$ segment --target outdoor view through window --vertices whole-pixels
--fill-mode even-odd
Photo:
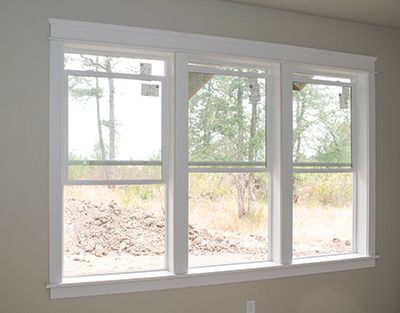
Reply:
[[[293,185],[293,257],[299,257],[325,255],[352,252],[353,220],[353,182],[351,148],[351,88],[347,86],[351,81],[325,77],[317,77],[318,82],[302,82],[299,76],[299,81],[293,82],[293,162],[294,166]]]
[[[68,158],[67,183],[64,189],[64,275],[68,276],[165,269],[165,231],[166,225],[164,205],[165,186],[161,183],[162,173],[162,128],[163,84],[165,73],[165,61],[159,60],[87,54],[66,53],[65,58],[65,69],[68,92]]]
[[[166,107],[174,105],[168,102],[168,59],[145,56],[117,56],[72,50],[64,55],[65,88],[68,94],[65,100],[65,166],[63,170],[64,194],[64,266],[64,276],[163,270],[167,269],[167,230],[168,207],[167,194],[170,172],[165,157],[173,150],[167,134]],[[188,267],[194,267],[265,261],[270,260],[270,172],[268,164],[268,106],[275,104],[268,103],[268,67],[260,65],[227,65],[196,62],[187,64],[188,76],[188,144],[188,164],[188,211]],[[293,257],[304,257],[353,252],[353,220],[352,107],[352,90],[350,80],[318,76],[294,75],[292,97],[293,127]]]
[[[189,78],[189,251],[189,267],[261,261],[268,259],[268,178],[266,158],[266,70],[191,64]]]

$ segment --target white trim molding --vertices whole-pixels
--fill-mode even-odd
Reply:
[[[50,109],[49,161],[50,171],[49,203],[50,211],[50,282],[47,286],[50,290],[51,298],[61,298],[202,286],[366,268],[375,266],[375,107],[375,61],[374,57],[254,41],[123,26],[56,19],[50,18],[50,89],[49,93]],[[63,277],[63,186],[69,184],[108,184],[110,180],[94,181],[67,181],[67,147],[67,95],[63,62],[64,53],[71,51],[90,51],[94,53],[108,52],[117,56],[148,53],[166,61],[166,76],[155,77],[167,85],[163,90],[163,101],[162,176],[160,180],[114,180],[112,184],[144,184],[163,183],[166,187],[166,216],[167,221],[166,258],[164,270],[143,272],[71,277]],[[217,64],[237,64],[245,68],[253,66],[260,68],[267,83],[266,107],[267,141],[267,163],[255,168],[252,164],[228,164],[217,169],[205,166],[190,167],[188,156],[188,80],[191,62],[198,62],[206,65]],[[268,256],[264,262],[260,262],[192,268],[188,267],[188,172],[225,172],[265,172],[269,175]],[[352,114],[352,162],[348,164],[332,163],[320,168],[312,168],[312,163],[299,166],[293,165],[292,146],[293,127],[292,118],[292,86],[297,74],[313,74],[334,77],[345,77],[350,83],[314,80],[309,81],[331,85],[345,85],[354,87]],[[304,258],[293,258],[293,217],[292,178],[294,172],[349,172],[354,174],[354,236],[353,253]],[[72,71],[78,75],[111,76],[103,73]],[[119,77],[147,79],[144,75],[112,74]]]

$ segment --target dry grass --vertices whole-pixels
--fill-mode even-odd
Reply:
[[[192,201],[189,202],[190,209],[189,214],[190,223],[198,225],[203,228],[218,231],[236,232],[243,234],[247,234],[263,233],[265,235],[268,231],[268,209],[266,203],[256,203],[254,210],[254,213],[247,217],[240,219],[239,218],[237,207],[237,201],[233,199],[226,199],[216,202],[204,200]]]
[[[89,201],[108,204],[112,201],[116,202],[120,207],[135,208],[140,208],[156,214],[160,211],[160,207],[164,211],[164,187],[160,185],[156,185],[152,186],[66,186],[64,190],[64,198],[73,198],[85,201]]]

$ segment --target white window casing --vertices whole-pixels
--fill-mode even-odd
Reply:
[[[199,286],[365,268],[375,266],[375,141],[375,58],[366,56],[253,41],[122,26],[54,19],[50,19],[50,61],[49,112],[50,120],[49,149],[50,279],[49,286],[52,298],[60,298]],[[67,176],[67,142],[66,125],[67,105],[65,85],[64,53],[68,48],[83,51],[100,49],[119,56],[136,51],[148,51],[166,61],[165,76],[155,77],[163,82],[162,97],[162,175],[160,180],[112,180],[111,184],[149,184],[164,183],[166,187],[166,218],[167,224],[166,270],[158,271],[71,277],[63,277],[63,186],[70,184],[108,184],[110,180],[88,181],[68,181]],[[352,81],[339,84],[354,87],[352,114],[352,164],[350,169],[320,168],[320,172],[352,172],[354,176],[354,253],[294,259],[292,255],[293,220],[292,177],[297,168],[293,168],[292,134],[292,84],[295,73],[313,73],[349,77]],[[192,68],[189,63],[197,61],[231,64],[265,65],[267,84],[267,163],[267,167],[250,167],[210,169],[193,166],[189,168],[188,153],[188,73]],[[269,260],[262,262],[193,268],[188,267],[188,172],[216,172],[252,171],[269,172]],[[113,77],[127,78],[132,75],[112,73]],[[314,83],[337,84],[327,81],[309,80]],[[148,79],[143,75],[133,75],[138,79]],[[79,75],[78,71],[67,70],[70,74]],[[111,75],[106,73],[90,73],[90,75]],[[305,168],[300,171],[304,173],[311,169]]]

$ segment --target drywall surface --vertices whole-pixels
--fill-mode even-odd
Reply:
[[[245,313],[245,299],[256,299],[257,312],[285,313],[350,312],[355,313],[400,312],[400,226],[399,191],[400,167],[399,120],[400,114],[399,91],[400,51],[400,31],[347,22],[226,3],[212,0],[0,0],[0,236],[0,313],[33,313],[90,312],[125,313],[129,312],[152,313]],[[51,300],[45,285],[48,281],[48,144],[49,28],[48,17],[54,17],[224,36],[265,41],[378,56],[377,74],[377,251],[380,256],[376,268],[361,270],[215,286],[129,294]]]

